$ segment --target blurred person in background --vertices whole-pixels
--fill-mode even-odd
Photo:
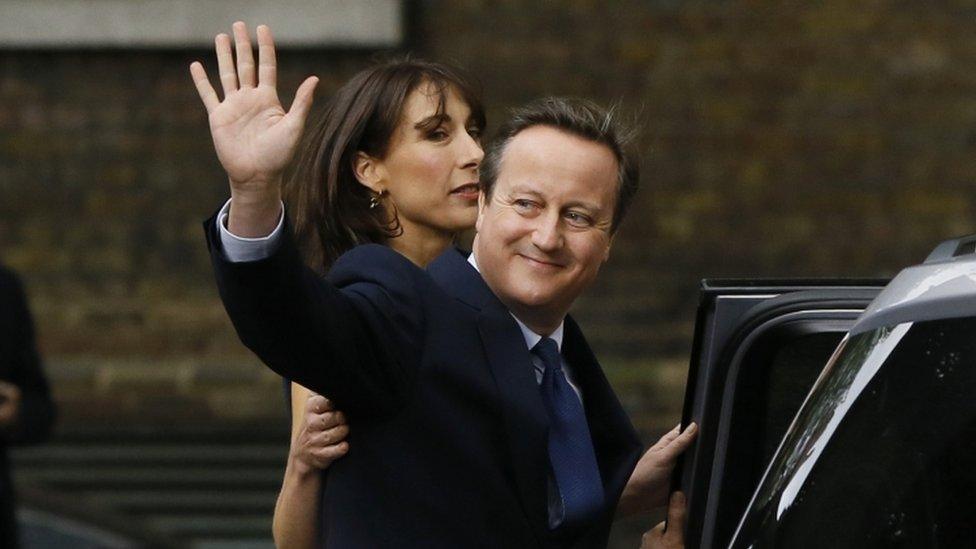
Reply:
[[[256,70],[245,26],[239,22],[234,27],[237,57],[236,68],[227,34],[216,37],[218,65],[226,99],[220,102],[199,62],[191,65],[191,73],[207,110],[217,153],[232,182],[232,189],[260,190],[263,185],[239,187],[242,180],[269,178],[268,190],[275,191],[293,154],[298,153],[297,167],[284,192],[296,240],[306,266],[321,275],[339,255],[361,243],[387,244],[417,266],[424,266],[451,245],[458,233],[474,225],[478,195],[477,177],[481,159],[480,133],[485,121],[476,94],[460,74],[440,64],[409,61],[382,64],[361,72],[337,93],[325,115],[308,131],[304,144],[298,145],[316,79],[310,78],[300,86],[290,112],[284,112],[276,96],[274,47],[267,27],[258,27],[259,62]],[[327,399],[296,387],[293,396],[293,436],[288,468],[275,515],[275,539],[280,547],[310,547],[325,535],[318,531],[319,495],[323,484],[318,472],[347,451],[345,419]],[[259,261],[269,233],[282,230],[279,200],[261,201],[276,210],[277,223],[256,230],[235,231],[232,212],[240,197],[228,202],[216,217],[223,250],[232,261]],[[636,474],[659,475],[688,443],[694,431],[681,437],[676,429],[646,454]],[[254,203],[242,201],[242,208],[254,214]],[[626,495],[638,496],[637,481]],[[441,524],[440,528],[453,529],[459,525]]]
[[[15,510],[15,498],[10,474],[7,446],[42,442],[49,434],[54,420],[55,412],[47,381],[42,371],[38,353],[36,349],[33,324],[22,285],[14,273],[0,265],[0,547],[13,548],[19,546]]]

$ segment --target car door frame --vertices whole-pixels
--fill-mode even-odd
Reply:
[[[732,436],[733,421],[742,404],[748,384],[740,386],[744,374],[753,386],[763,381],[747,377],[753,373],[743,366],[744,356],[763,338],[800,336],[821,333],[833,333],[839,341],[887,281],[879,279],[814,279],[810,280],[703,280],[702,284],[682,417],[683,426],[694,420],[700,426],[696,443],[682,457],[675,475],[675,488],[680,488],[687,495],[686,543],[688,547],[717,547],[727,543],[766,465],[753,462],[751,472],[739,481],[728,468],[738,447],[746,446],[749,441],[736,442]]]

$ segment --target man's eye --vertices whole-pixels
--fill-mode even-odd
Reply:
[[[530,200],[522,199],[517,199],[512,202],[515,208],[521,211],[529,211],[534,208],[534,204]]]
[[[587,227],[592,225],[592,220],[587,216],[583,214],[576,212],[568,212],[565,216],[571,225],[578,227]]]

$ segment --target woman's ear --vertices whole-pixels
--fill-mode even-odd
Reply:
[[[359,183],[369,188],[377,194],[383,194],[386,190],[384,186],[382,174],[383,170],[382,162],[361,151],[358,151],[353,161],[353,172]]]

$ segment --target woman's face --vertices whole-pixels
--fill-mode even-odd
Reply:
[[[385,158],[376,160],[377,181],[371,187],[389,192],[382,202],[389,208],[394,204],[405,238],[422,238],[432,233],[454,233],[473,227],[477,213],[478,185],[478,170],[483,157],[480,141],[481,130],[471,119],[470,107],[450,87],[444,90],[445,106],[443,113],[438,115],[439,94],[432,84],[422,84],[407,97],[399,123],[392,136]]]

